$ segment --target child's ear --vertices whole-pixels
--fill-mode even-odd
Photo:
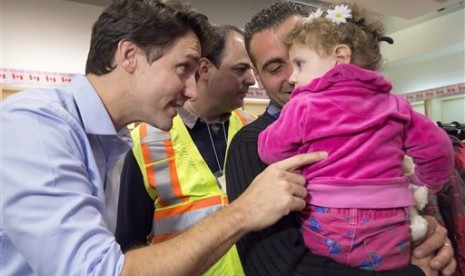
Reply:
[[[339,44],[334,48],[334,52],[336,56],[336,64],[349,64],[351,60],[351,50],[349,46],[345,44]]]

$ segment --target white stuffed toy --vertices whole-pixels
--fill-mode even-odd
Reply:
[[[411,238],[414,242],[419,240],[425,236],[428,227],[426,219],[419,214],[419,210],[420,211],[424,209],[428,201],[428,189],[423,186],[418,186],[414,184],[410,184],[409,188],[412,193],[415,200],[415,205],[409,208],[410,218],[410,226]],[[414,172],[414,163],[411,157],[405,156],[403,162],[403,168],[405,175],[412,175]]]
[[[422,186],[418,186],[414,184],[410,184],[409,188],[413,194],[415,201],[415,205],[409,208],[410,214],[410,226],[411,238],[414,242],[419,240],[424,237],[427,231],[427,226],[428,228],[427,222],[425,218],[419,214],[419,211],[423,210],[426,205],[428,201],[428,191],[426,187]]]

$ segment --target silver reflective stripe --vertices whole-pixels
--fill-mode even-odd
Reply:
[[[148,144],[156,142],[162,142],[166,140],[170,139],[170,134],[167,132],[163,131],[148,124],[146,124],[146,136],[140,139],[142,145],[143,144]]]
[[[161,219],[157,219],[153,224],[153,232],[154,236],[163,235],[182,231],[191,226],[197,223],[202,219],[209,216],[217,211],[223,207],[220,205],[216,205],[214,206],[206,207],[204,208],[187,212],[172,217]]]
[[[157,194],[164,203],[174,204],[182,202],[182,198],[175,197],[171,183],[173,182],[170,174],[168,154],[165,145],[165,141],[171,141],[171,136],[169,133],[148,125],[147,126],[147,135],[141,139],[141,144],[146,144],[149,148],[150,155],[152,162],[151,164],[146,164],[146,166],[152,165],[152,167],[155,177],[155,183],[150,183],[151,186],[156,185]],[[175,158],[173,155],[171,158]]]

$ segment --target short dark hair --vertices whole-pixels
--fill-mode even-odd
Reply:
[[[204,57],[208,59],[217,67],[219,67],[223,59],[226,42],[227,37],[230,33],[235,32],[243,36],[244,32],[235,26],[231,25],[222,25],[220,26],[215,26],[214,29],[216,35],[215,42],[212,46],[209,51],[205,53]]]
[[[253,58],[250,52],[250,43],[253,35],[259,32],[272,28],[276,28],[290,17],[295,15],[304,16],[304,17],[309,15],[310,7],[306,6],[303,4],[291,1],[278,1],[267,7],[263,9],[253,16],[251,20],[245,25],[244,37],[246,49],[253,62]]]
[[[212,39],[213,43],[210,48],[206,51],[202,53],[202,57],[207,58],[217,69],[221,65],[224,55],[227,36],[231,33],[234,32],[244,35],[243,31],[235,26],[231,25],[221,25],[219,26],[213,26],[213,30],[214,38]],[[199,72],[197,71],[195,77],[198,81],[200,78]]]
[[[105,9],[94,24],[92,30],[91,41],[86,66],[86,74],[102,75],[110,72],[115,68],[114,57],[119,41],[124,40],[132,41],[146,52],[147,60],[151,63],[160,58],[178,38],[192,31],[197,35],[200,41],[202,51],[208,51],[213,41],[212,28],[206,16],[194,10],[189,6],[176,1],[148,0],[115,0],[110,6]]]

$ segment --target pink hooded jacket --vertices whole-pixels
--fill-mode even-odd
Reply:
[[[453,151],[451,142],[446,133],[425,116],[414,111],[408,101],[402,97],[390,94],[392,87],[390,82],[377,72],[363,69],[350,64],[336,66],[320,78],[315,79],[307,85],[294,90],[290,100],[284,107],[278,119],[259,135],[258,152],[262,160],[269,164],[297,154],[319,151],[328,151],[328,158],[304,168],[303,173],[307,180],[307,188],[311,196],[311,204],[327,207],[342,208],[390,208],[412,206],[414,201],[407,184],[413,180],[403,176],[402,159],[405,154],[411,156],[415,163],[415,182],[426,186],[433,192],[438,191],[449,179],[453,169]]]

